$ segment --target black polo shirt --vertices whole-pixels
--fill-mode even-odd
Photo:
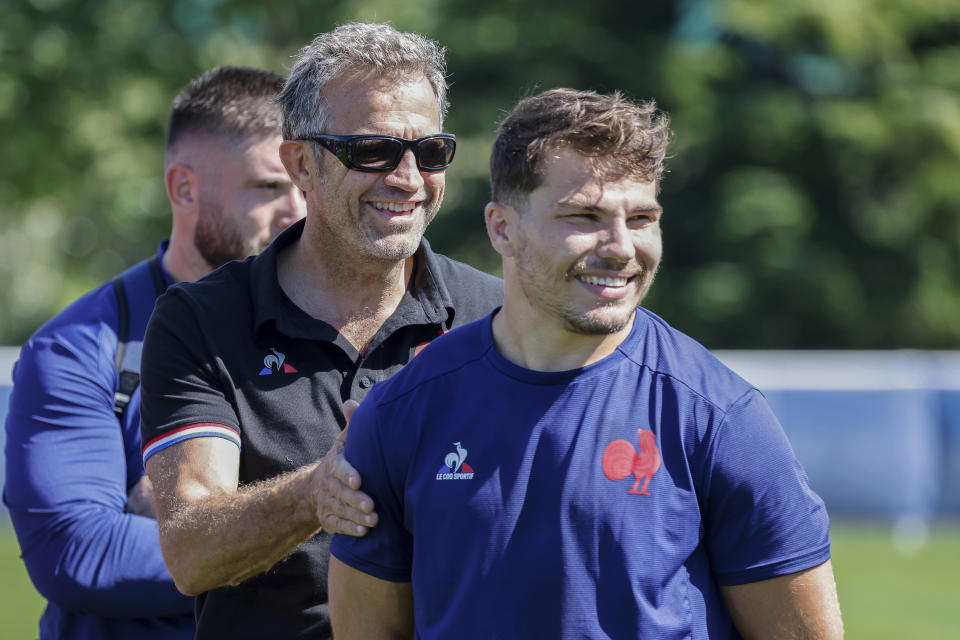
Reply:
[[[432,252],[425,239],[416,253],[411,287],[362,355],[332,326],[305,313],[280,290],[277,274],[277,252],[300,239],[304,224],[303,220],[282,233],[261,255],[228,264],[198,282],[175,285],[158,301],[143,344],[141,391],[142,440],[146,456],[189,437],[225,437],[241,443],[239,477],[241,484],[267,479],[318,460],[327,452],[346,423],[341,408],[346,399],[362,400],[372,385],[393,375],[427,343],[445,331],[485,316],[503,301],[502,280]],[[291,556],[267,572],[236,586],[212,590],[197,598],[198,638],[322,638],[330,636],[326,584],[330,535],[323,533],[300,545]]]

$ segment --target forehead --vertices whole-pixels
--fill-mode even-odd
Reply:
[[[219,144],[211,144],[210,149],[220,157],[219,162],[228,162],[256,167],[269,166],[269,167],[282,166],[279,159],[279,148],[283,138],[278,133],[269,135],[255,136],[236,139],[225,139]]]
[[[419,136],[439,132],[439,105],[432,86],[424,74],[401,74],[379,75],[368,72],[364,73],[348,72],[330,81],[325,87],[323,93],[329,108],[330,120],[326,132],[334,134],[365,133],[383,133],[404,137]]]
[[[248,139],[242,143],[236,157],[248,167],[257,171],[286,173],[279,156],[279,148],[283,138],[277,134],[256,138]]]
[[[273,175],[284,178],[286,174],[279,156],[279,146],[283,138],[278,134],[237,139],[227,136],[202,136],[192,139],[189,144],[182,147],[176,161],[182,162],[203,175],[216,175],[222,177],[241,178],[254,176],[267,177]]]
[[[621,211],[627,212],[643,209],[659,208],[656,196],[656,183],[629,177],[608,177],[602,171],[597,171],[597,163],[594,159],[583,156],[569,149],[561,148],[548,151],[542,169],[543,181],[530,195],[529,201],[532,208],[551,210],[559,207],[568,208],[581,207],[604,210],[614,213]]]

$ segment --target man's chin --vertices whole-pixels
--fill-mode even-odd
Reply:
[[[608,309],[606,313],[590,313],[566,317],[567,326],[572,332],[584,335],[608,335],[617,333],[623,330],[630,324],[634,314],[634,307],[625,312],[619,310],[615,313],[610,313]]]
[[[422,233],[409,232],[401,234],[396,234],[379,238],[368,244],[369,249],[372,256],[382,260],[404,260],[414,255],[420,245],[423,235]]]

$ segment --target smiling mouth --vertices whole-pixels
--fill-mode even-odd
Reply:
[[[419,205],[419,202],[368,202],[371,206],[379,211],[392,214],[403,214],[410,213],[416,210]]]
[[[634,277],[606,277],[582,275],[579,275],[575,277],[583,282],[596,286],[611,287],[625,287]]]

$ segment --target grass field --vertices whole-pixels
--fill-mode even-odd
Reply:
[[[956,640],[960,635],[960,523],[935,527],[927,544],[912,552],[904,552],[892,542],[889,529],[880,529],[835,522],[831,533],[833,562],[847,637],[853,640],[878,639]]]
[[[835,522],[832,533],[834,565],[848,640],[881,640],[911,638],[927,640],[956,640],[960,635],[960,523],[934,528],[927,543],[915,551],[905,552],[893,543],[889,529]],[[7,640],[29,640],[37,637],[37,621],[45,602],[34,590],[19,558],[16,540],[9,529],[0,529],[0,638]]]
[[[19,557],[19,547],[11,529],[7,526],[0,526],[0,638],[7,640],[29,640],[38,638],[37,622],[46,602],[34,589],[29,579],[23,564]]]

